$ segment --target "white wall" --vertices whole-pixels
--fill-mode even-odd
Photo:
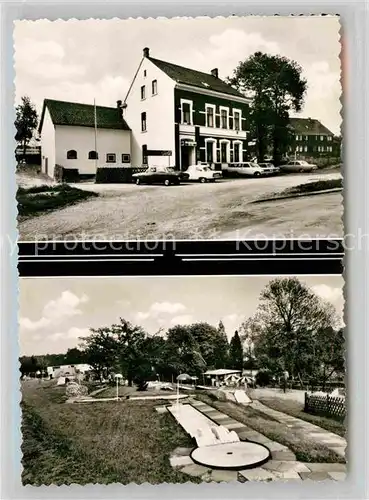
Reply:
[[[132,166],[142,166],[142,145],[146,143],[148,150],[172,150],[172,156],[169,161],[171,166],[175,166],[174,103],[174,92],[175,82],[159,69],[158,69],[149,59],[145,58],[144,59],[134,82],[132,88],[126,101],[127,107],[124,112],[124,116],[129,126],[132,130]],[[148,161],[149,165],[163,165],[168,166],[169,162],[168,157],[159,157],[149,156]],[[146,111],[147,129],[146,133],[141,131],[141,113]],[[152,96],[152,81],[157,79],[157,95]],[[146,85],[146,99],[141,101],[141,86]],[[147,73],[146,78],[144,74],[145,69]]]
[[[55,129],[50,116],[48,109],[46,107],[44,118],[41,135],[41,155],[42,159],[41,166],[42,173],[46,173],[46,158],[48,163],[48,175],[53,178],[54,177],[55,159]]]
[[[55,133],[56,153],[55,155],[56,163],[66,168],[77,168],[80,174],[96,174],[96,164],[95,160],[88,160],[88,152],[95,150],[95,129],[91,127],[62,126],[57,124]],[[129,162],[122,165],[121,161],[122,154],[130,154],[131,146],[131,132],[126,130],[97,129],[97,147],[98,155],[97,166],[130,166]],[[116,164],[106,162],[106,153],[116,153]],[[67,150],[77,150],[77,160],[67,159]]]

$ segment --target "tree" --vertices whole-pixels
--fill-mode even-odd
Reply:
[[[256,315],[248,326],[252,328],[256,357],[261,367],[269,369],[275,374],[280,374],[287,370],[292,378],[297,377],[301,382],[319,369],[322,359],[320,354],[321,338],[321,332],[336,326],[337,322],[337,316],[332,305],[322,300],[311,290],[296,278],[279,278],[269,282],[261,294],[260,301]]]
[[[243,370],[243,350],[241,340],[239,336],[238,331],[236,331],[230,342],[230,346],[229,355],[231,367],[232,369]]]
[[[223,322],[220,320],[218,327],[217,357],[216,364],[215,368],[226,368],[229,364],[229,344],[227,336]]]
[[[270,55],[259,52],[255,52],[250,58],[240,63],[234,71],[232,77],[228,78],[228,82],[251,98],[251,111],[250,116],[257,143],[257,154],[259,161],[263,161],[266,151],[266,147],[269,140],[273,143],[273,157],[275,164],[279,164],[282,156],[286,149],[289,139],[288,123],[289,123],[289,111],[299,112],[302,108],[308,82],[301,76],[302,68],[294,61],[278,55]]]
[[[37,112],[35,106],[31,102],[29,97],[23,96],[21,99],[22,102],[16,108],[16,119],[14,123],[16,128],[15,140],[21,145],[23,153],[23,158],[25,158],[27,146],[28,146],[29,142],[32,137],[35,130],[37,128],[38,120]]]
[[[205,370],[207,365],[201,350],[199,342],[195,337],[196,333],[195,329],[191,326],[177,325],[167,331],[167,339],[168,351],[170,354],[168,361],[170,364],[173,375],[178,375],[185,372],[191,375],[200,376]]]

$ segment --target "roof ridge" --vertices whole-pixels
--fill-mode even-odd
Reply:
[[[206,73],[206,72],[180,65],[172,62],[159,59],[150,57],[147,58],[152,61],[156,61],[167,64],[170,64],[177,67],[184,69],[188,71],[194,71],[198,73],[200,73],[207,76],[208,77],[212,77],[222,81],[225,83],[223,79],[214,77],[211,73]]]
[[[78,102],[61,100],[59,99],[45,98],[44,101],[47,102],[56,102],[60,103],[76,105],[85,106],[89,106],[93,107],[94,105],[94,103],[91,104],[87,103],[82,103]],[[96,104],[96,107],[99,108],[109,109],[113,110],[114,109],[118,109],[117,107],[111,106],[107,106]]]

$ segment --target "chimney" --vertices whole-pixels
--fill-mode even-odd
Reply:
[[[211,75],[215,77],[216,78],[218,78],[218,68],[215,68],[211,70]]]
[[[122,104],[122,100],[117,100],[117,108],[119,111],[121,117],[123,114]]]
[[[143,50],[143,57],[148,58],[150,55],[150,49],[147,47],[146,46]]]

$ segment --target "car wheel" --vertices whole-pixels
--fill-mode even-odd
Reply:
[[[201,183],[205,183],[206,181],[206,179],[205,178],[201,178],[199,179]]]
[[[164,184],[165,186],[169,186],[170,184],[170,180],[169,179],[165,179]]]
[[[255,172],[254,175],[254,177],[260,177],[261,174],[259,172]]]
[[[137,178],[136,181],[136,185],[139,185],[141,182],[139,178]]]

